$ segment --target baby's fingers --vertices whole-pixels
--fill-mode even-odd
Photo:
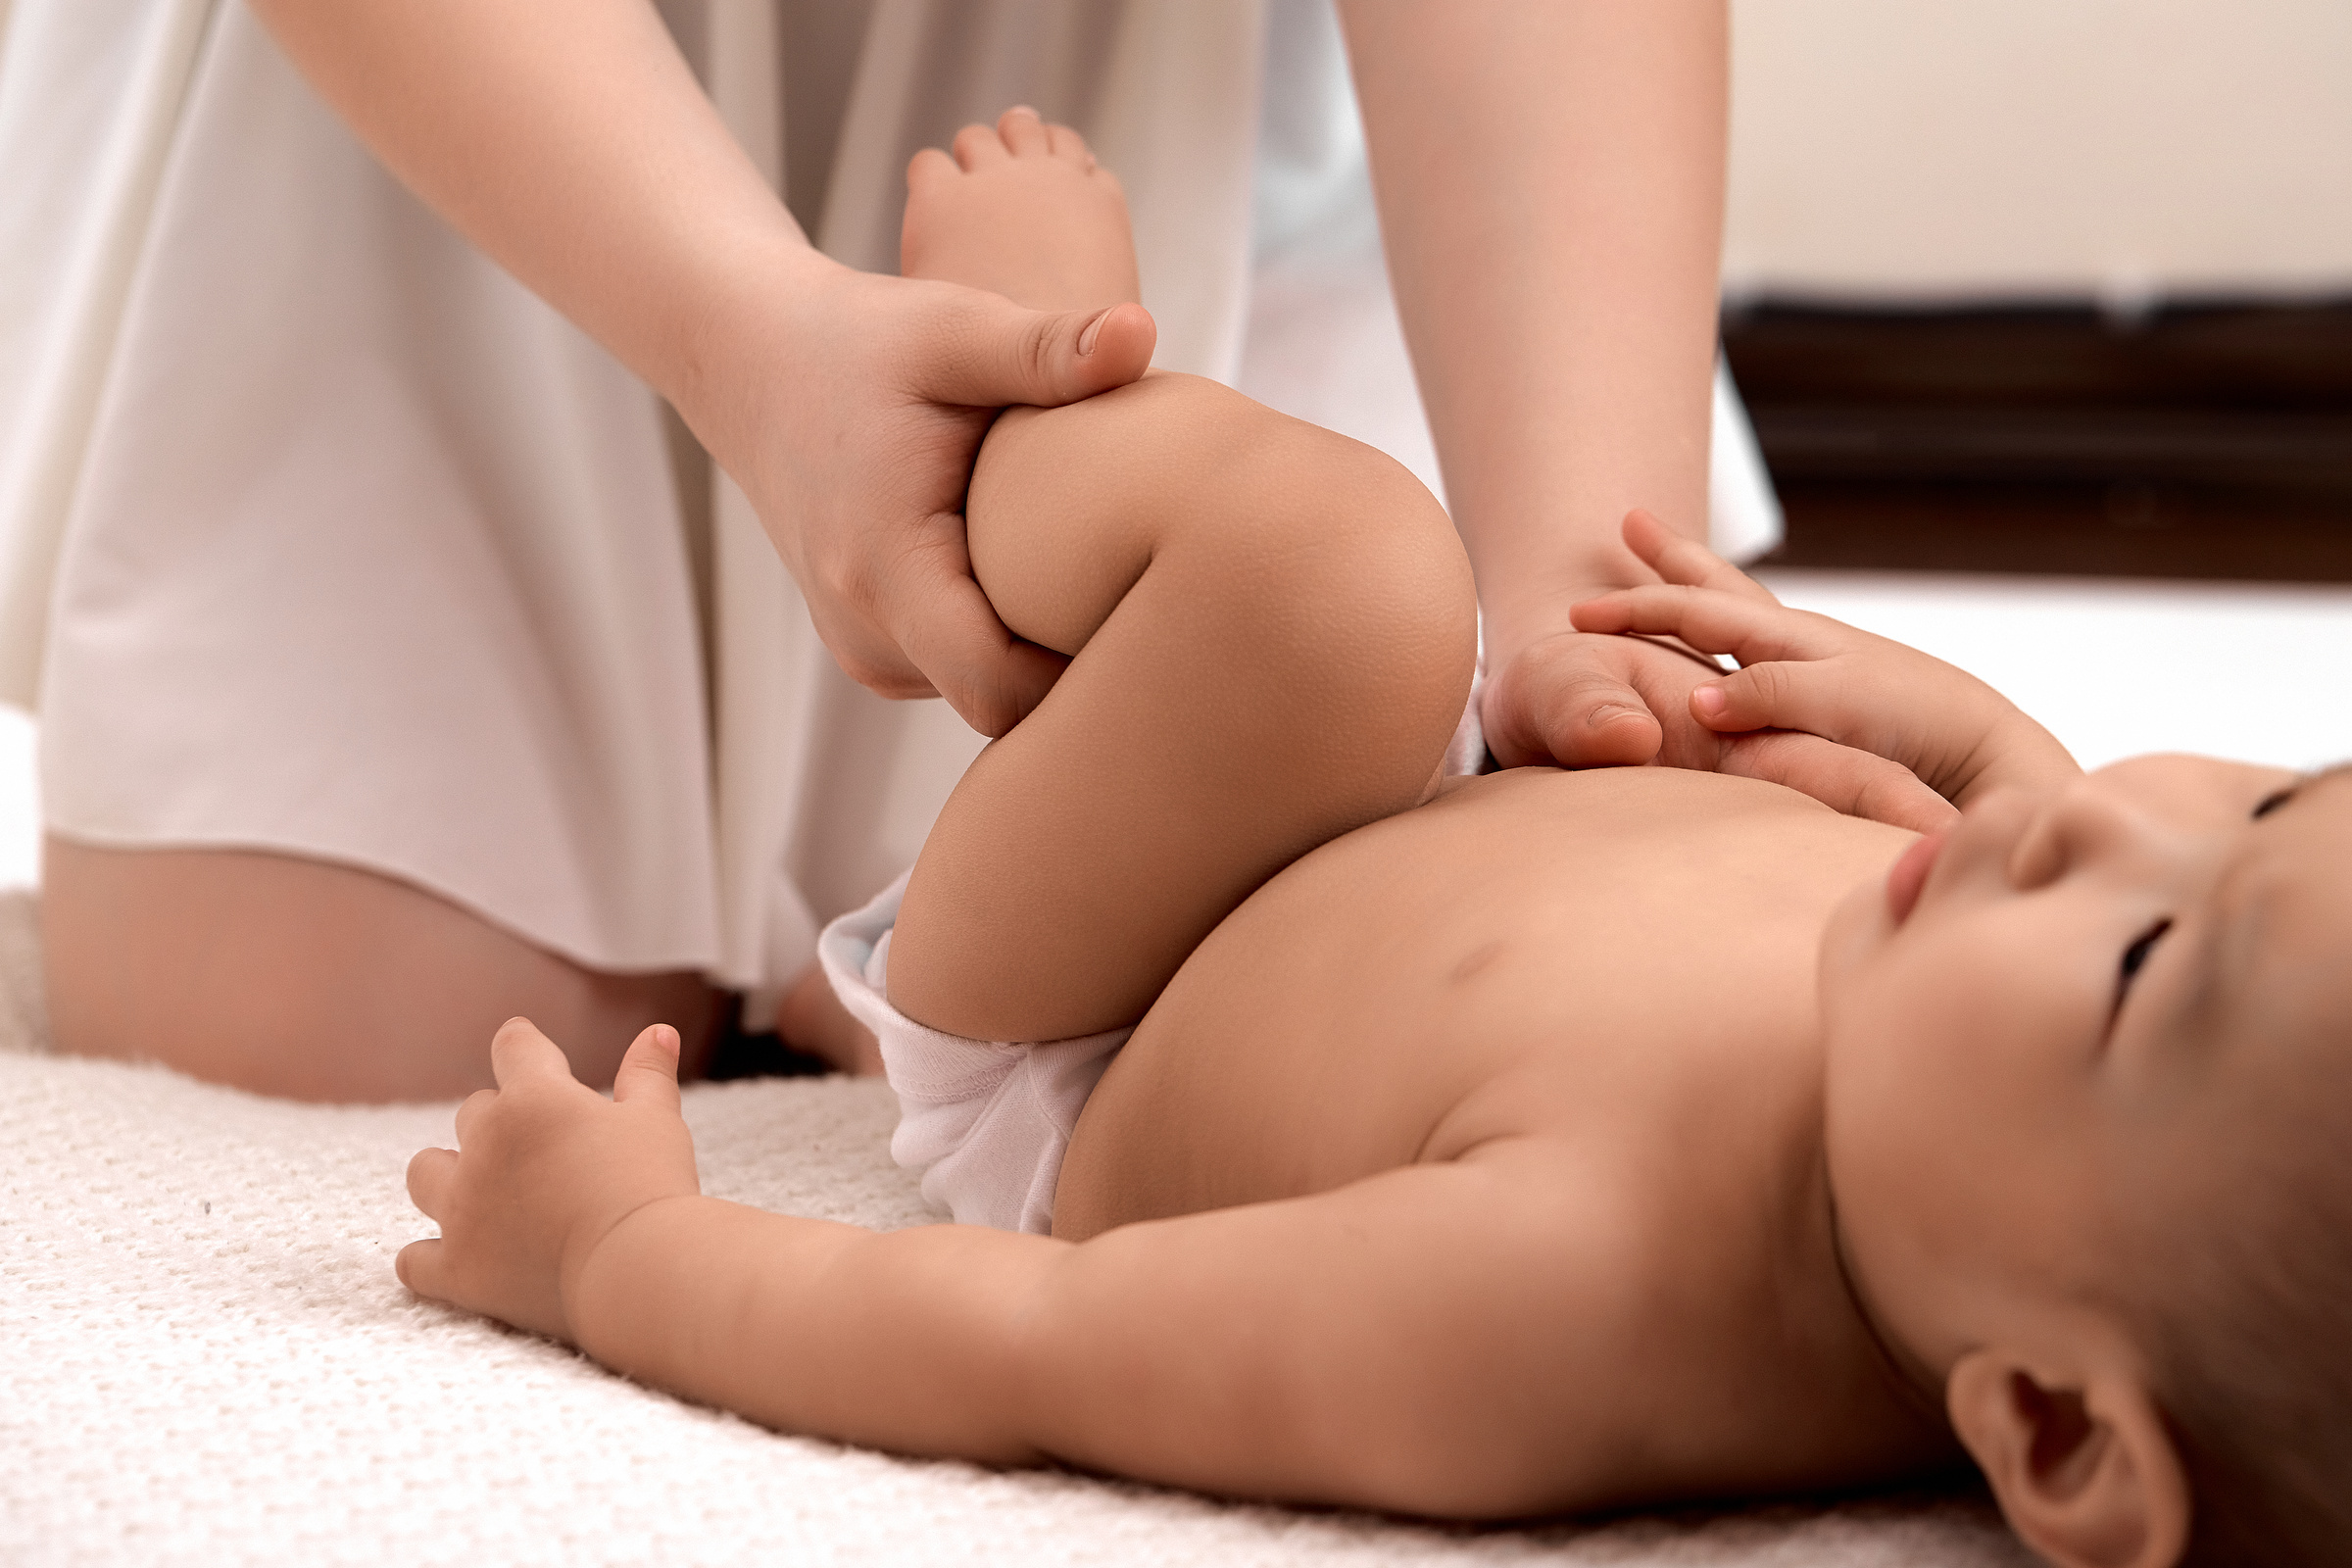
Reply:
[[[492,1065],[497,1084],[504,1090],[527,1078],[554,1077],[565,1082],[574,1082],[567,1060],[561,1050],[526,1017],[511,1017],[498,1031],[492,1042]]]
[[[1690,714],[1705,727],[1725,733],[1779,729],[1806,731],[1839,741],[1847,740],[1859,727],[1843,675],[1825,662],[1766,661],[1743,664],[1743,668],[1692,689],[1690,701]]]
[[[1813,650],[1802,645],[1796,612],[1715,589],[1676,585],[1652,585],[1617,591],[1571,607],[1571,623],[1582,632],[1673,635],[1707,654],[1730,654],[1744,663],[1770,659],[1813,657]]]
[[[1835,744],[1816,735],[1776,731],[1740,738],[1727,748],[1718,771],[1775,782],[1799,791],[1845,814],[1928,833],[1946,825],[1958,817],[1957,809],[1904,766],[1877,755]]]
[[[469,1096],[461,1104],[455,1115],[455,1130],[458,1147],[462,1150],[468,1147],[474,1139],[471,1130],[488,1113],[500,1097],[497,1090],[480,1090]]]
[[[1690,692],[1690,712],[1701,724],[1722,734],[1770,729],[1802,731],[1882,757],[1919,761],[1902,725],[1905,690],[1882,665],[1832,658],[1813,661],[1744,662],[1741,669],[1705,682]]]
[[[449,1284],[445,1277],[444,1243],[437,1238],[418,1241],[404,1247],[395,1257],[395,1273],[401,1284],[417,1296],[438,1300],[452,1300]]]
[[[616,1071],[613,1097],[616,1102],[654,1102],[676,1113],[682,1102],[677,1080],[679,1038],[675,1029],[663,1023],[645,1028],[630,1046]]]
[[[412,1158],[407,1171],[407,1188],[412,1200],[427,1217],[440,1221],[446,1215],[448,1196],[457,1176],[459,1157],[458,1152],[445,1149],[433,1148],[420,1151]]]

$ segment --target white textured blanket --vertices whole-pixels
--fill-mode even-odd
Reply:
[[[1451,1531],[1356,1515],[1242,1506],[1057,1472],[1002,1474],[958,1464],[908,1461],[771,1433],[631,1384],[556,1346],[415,1300],[392,1278],[393,1251],[428,1228],[405,1199],[401,1173],[416,1148],[450,1141],[454,1104],[324,1108],[260,1100],[159,1070],[47,1055],[29,898],[0,894],[0,1559],[12,1563],[627,1562],[1280,1564],[1501,1563],[1981,1568],[2026,1561],[1979,1502],[1931,1498],[1658,1518],[1523,1531]],[[692,1088],[684,1096],[709,1192],[764,1206],[886,1227],[926,1220],[912,1182],[887,1159],[893,1102],[876,1082],[791,1080]]]

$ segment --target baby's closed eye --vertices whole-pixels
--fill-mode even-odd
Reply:
[[[2121,961],[2115,1005],[2119,1009],[2135,977],[2158,943],[2171,928],[2172,922],[2169,917],[2157,922],[2125,949]]]

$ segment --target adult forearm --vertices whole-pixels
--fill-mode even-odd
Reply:
[[[462,0],[252,0],[254,9],[310,80],[403,181],[494,258],[673,400],[692,401],[711,344],[737,329],[730,315],[768,293],[791,267],[824,267],[704,95],[647,0],[506,0],[490,7]]]
[[[1451,509],[1477,570],[1491,644],[1508,648],[1566,625],[1566,604],[1596,586],[1651,580],[1617,537],[1624,513],[1641,505],[1695,537],[1703,530],[1723,184],[1727,30],[1722,0],[1349,0],[1344,11],[1397,299],[1441,456]]]

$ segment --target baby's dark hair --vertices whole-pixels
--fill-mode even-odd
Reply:
[[[2352,1562],[2352,1144],[2334,1107],[2352,1105],[2342,1062],[2352,1055],[2352,1027],[2338,1021],[2333,1051],[2323,1051],[2286,1128],[2241,1154],[2226,1177],[2230,1211],[2187,1217],[2154,1250],[2156,1288],[2132,1310],[2152,1362],[2153,1391],[2183,1464],[2192,1494],[2191,1542],[2182,1563],[2201,1568],[2253,1564],[2336,1565]]]

